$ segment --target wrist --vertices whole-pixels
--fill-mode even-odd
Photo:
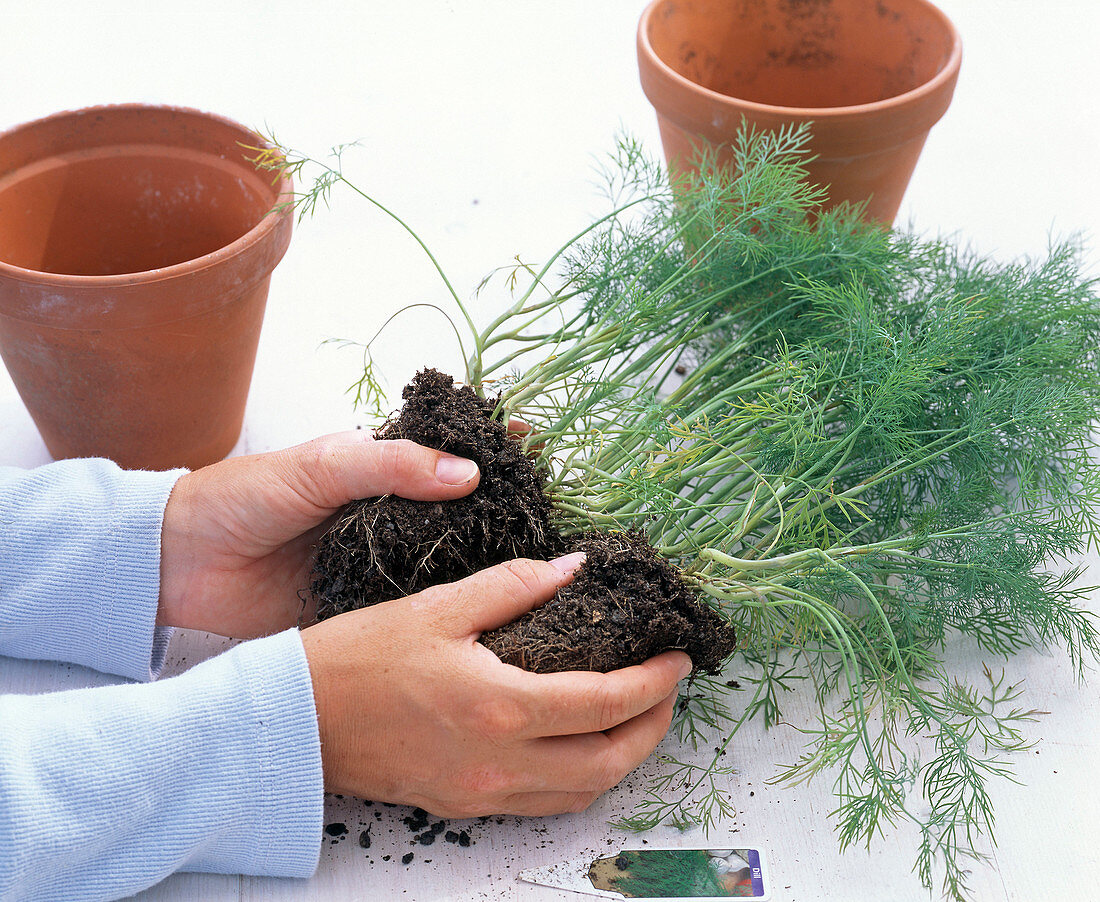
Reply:
[[[333,695],[328,689],[329,681],[325,662],[333,657],[331,650],[326,654],[323,631],[313,628],[300,632],[303,651],[311,681],[321,754],[323,781],[326,792],[341,792],[344,788],[339,776],[338,757],[340,742],[333,733],[332,724],[340,720],[332,711]]]
[[[192,565],[193,551],[191,504],[193,473],[185,473],[175,484],[168,498],[163,517],[161,533],[160,581],[156,622],[158,626],[189,628],[197,627],[188,622],[186,601],[191,580],[188,575],[195,571]]]

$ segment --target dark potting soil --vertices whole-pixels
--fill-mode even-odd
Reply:
[[[551,506],[543,491],[543,478],[505,427],[490,418],[495,405],[481,398],[469,387],[456,387],[451,377],[432,369],[421,371],[403,391],[404,405],[399,416],[382,425],[376,437],[385,440],[404,439],[476,461],[482,475],[477,489],[468,496],[447,503],[414,501],[391,496],[349,503],[319,543],[311,590],[318,599],[318,618],[413,594],[433,585],[458,580],[480,569],[518,557],[549,557],[557,553],[559,537],[550,522]]]
[[[485,634],[481,641],[506,662],[537,672],[572,670],[606,671],[636,664],[667,649],[684,649],[692,658],[697,672],[716,673],[735,647],[735,629],[703,602],[669,563],[659,556],[640,531],[618,532],[591,531],[564,537],[556,530],[542,475],[504,425],[491,418],[495,404],[477,396],[470,387],[456,387],[451,377],[431,369],[421,371],[403,392],[403,411],[376,432],[380,440],[405,439],[474,460],[482,471],[479,486],[468,497],[444,503],[411,501],[391,496],[354,502],[346,507],[320,541],[311,586],[321,618],[412,594],[429,586],[460,579],[486,567],[518,557],[546,559],[575,550],[584,551],[588,558],[571,583],[545,604],[508,625]]]
[[[527,670],[542,673],[572,670],[607,671],[641,662],[668,649],[684,649],[691,655],[695,670],[715,674],[735,647],[735,630],[718,613],[698,601],[695,593],[668,562],[661,558],[640,530],[625,532],[587,532],[569,538],[570,549],[587,553],[586,562],[572,581],[545,604],[505,626],[482,634],[481,641],[503,661]]]

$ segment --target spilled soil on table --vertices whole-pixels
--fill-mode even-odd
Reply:
[[[725,619],[701,600],[673,566],[659,556],[640,531],[587,531],[564,536],[558,531],[542,473],[524,452],[521,441],[492,416],[496,405],[436,370],[422,370],[403,391],[404,408],[376,432],[379,440],[405,439],[476,461],[481,471],[480,485],[467,497],[447,502],[420,502],[389,496],[349,503],[320,541],[310,588],[317,600],[319,619],[401,597],[431,586],[460,579],[486,567],[519,557],[547,559],[573,551],[585,551],[587,559],[572,581],[545,604],[508,625],[484,634],[480,640],[504,661],[538,673],[571,670],[607,671],[635,664],[667,649],[684,649],[692,658],[697,672],[715,673],[734,649],[735,633]]]

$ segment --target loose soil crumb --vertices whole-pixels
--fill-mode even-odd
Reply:
[[[590,669],[603,672],[639,663],[667,649],[682,649],[692,657],[696,672],[716,673],[735,647],[735,631],[718,612],[701,602],[673,566],[659,556],[641,532],[589,532],[562,537],[553,521],[544,476],[524,453],[521,443],[491,416],[496,403],[478,397],[470,387],[456,387],[451,377],[432,369],[421,371],[403,392],[404,408],[375,433],[379,440],[406,439],[476,461],[482,473],[478,488],[465,498],[444,503],[411,501],[390,496],[354,502],[346,507],[320,541],[311,586],[322,618],[411,594],[432,585],[457,580],[492,565],[518,557],[545,559],[575,550],[585,551],[588,560],[573,580],[550,601],[507,626],[485,634],[481,641],[504,661],[537,672]],[[433,842],[439,831],[431,831],[424,845]],[[420,832],[429,825],[425,823],[408,826]]]

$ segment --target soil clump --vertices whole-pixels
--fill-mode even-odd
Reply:
[[[585,552],[588,558],[573,580],[542,606],[503,627],[485,633],[480,640],[503,661],[539,673],[580,670],[604,672],[642,662],[668,649],[688,650],[696,671],[716,673],[736,642],[734,629],[716,612],[698,601],[695,593],[668,562],[661,558],[640,530],[624,532],[588,532],[569,537],[569,550]]]
[[[482,473],[479,485],[468,497],[444,503],[412,501],[391,496],[349,503],[320,540],[310,589],[317,599],[319,619],[412,594],[430,586],[460,579],[491,565],[519,557],[547,559],[572,551],[584,551],[588,559],[572,581],[543,606],[480,638],[501,660],[535,672],[594,670],[603,672],[639,663],[667,649],[683,649],[692,657],[696,672],[716,673],[735,647],[735,630],[721,615],[701,601],[672,565],[659,556],[641,531],[614,532],[588,531],[562,537],[554,521],[551,503],[544,490],[545,476],[525,454],[520,441],[492,417],[496,404],[434,369],[422,370],[403,391],[404,406],[398,416],[387,421],[375,434],[379,440],[406,439],[476,461]]]
[[[431,586],[460,579],[488,566],[519,557],[544,557],[557,555],[561,540],[551,524],[551,505],[543,490],[544,478],[525,455],[521,445],[503,425],[491,418],[495,405],[465,386],[455,386],[451,377],[432,369],[421,371],[403,391],[404,405],[398,417],[389,419],[375,434],[381,440],[407,439],[434,449],[474,460],[482,473],[477,489],[468,496],[444,503],[417,501],[391,496],[356,501],[346,506],[319,543],[311,590],[318,599],[318,618],[413,594]]]

